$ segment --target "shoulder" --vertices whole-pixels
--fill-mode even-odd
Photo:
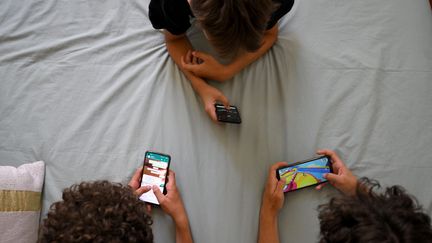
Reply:
[[[273,2],[276,6],[277,7],[275,11],[272,14],[269,22],[267,28],[268,29],[272,28],[278,21],[281,18],[289,12],[290,12],[292,8],[294,5],[295,0],[278,0],[273,0]],[[298,0],[296,0],[296,1],[300,1]]]
[[[166,29],[173,34],[177,35],[185,32],[190,27],[190,23],[189,19],[192,14],[189,4],[186,0],[151,0],[149,6],[149,18],[152,24],[155,29]]]
[[[279,11],[283,11],[287,13],[291,10],[294,4],[294,0],[272,0],[274,4],[277,4],[277,10],[275,12]]]

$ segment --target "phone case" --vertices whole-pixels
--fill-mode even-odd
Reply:
[[[240,114],[237,107],[231,105],[229,111],[224,105],[220,104],[215,104],[216,113],[217,119],[219,122],[223,122],[230,123],[239,124],[241,123],[241,119]]]

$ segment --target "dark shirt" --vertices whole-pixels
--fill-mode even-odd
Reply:
[[[149,17],[152,24],[155,29],[164,29],[168,30],[171,34],[178,35],[185,33],[191,26],[190,22],[190,18],[194,17],[191,10],[190,6],[187,0],[151,0],[149,6]],[[279,4],[278,9],[273,12],[267,26],[267,29],[271,29],[278,21],[281,18],[291,10],[294,4],[294,0],[273,0],[273,2]]]

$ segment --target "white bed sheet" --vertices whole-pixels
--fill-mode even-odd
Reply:
[[[255,242],[257,235],[259,206],[268,168],[274,162],[284,160],[291,162],[311,157],[317,148],[334,148],[358,176],[367,176],[378,179],[385,185],[400,184],[419,199],[431,216],[432,213],[432,161],[431,149],[432,139],[432,14],[427,0],[386,0],[378,1],[298,0],[295,15],[281,19],[279,40],[269,52],[225,84],[216,84],[241,111],[243,121],[241,125],[216,125],[209,120],[189,83],[170,58],[165,48],[162,33],[152,29],[147,17],[148,1],[21,1],[3,0],[0,5],[0,164],[17,166],[24,161],[44,160],[47,166],[44,193],[44,214],[52,202],[59,199],[63,188],[83,180],[107,179],[124,182],[141,163],[145,150],[161,151],[172,155],[172,169],[176,171],[178,182],[189,216],[195,242]],[[321,193],[310,189],[288,194],[279,219],[282,242],[312,242],[317,240],[319,232],[316,207],[338,192],[327,186]],[[159,210],[153,210],[156,242],[174,242],[174,230],[171,220]],[[197,48],[207,50],[204,39],[197,29],[191,29],[189,36]]]

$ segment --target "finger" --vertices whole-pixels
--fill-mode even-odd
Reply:
[[[149,186],[144,186],[139,188],[135,191],[136,196],[137,195],[140,196],[145,193],[151,190],[151,187]]]
[[[189,71],[195,73],[199,68],[199,66],[194,64],[190,64],[186,63],[182,58],[181,60],[181,64],[182,68],[186,70],[187,71]]]
[[[325,149],[321,149],[323,150],[319,150],[318,149],[317,154],[324,155],[326,155],[330,157],[333,161],[334,162],[342,162],[338,155],[333,150]]]
[[[205,62],[206,61],[210,58],[211,58],[211,56],[203,52],[198,51],[194,51],[193,50],[192,55],[200,59]]]
[[[146,208],[148,213],[150,214],[152,210],[152,206],[150,204],[146,204]]]
[[[171,170],[169,170],[168,173],[168,179],[167,186],[174,186],[176,185],[175,172]]]
[[[187,56],[187,52],[186,54],[181,56],[181,60],[180,58],[182,65],[183,63],[187,64],[188,63]]]
[[[182,55],[183,58],[181,59],[183,59],[185,63],[189,64],[190,63],[189,60],[190,56],[189,58],[189,52],[185,52],[187,53],[183,56]]]
[[[188,50],[186,54],[186,60],[185,60],[187,64],[189,64],[193,63],[192,60],[193,60],[193,56],[191,50]]]
[[[187,64],[186,57],[187,56],[181,56],[180,62],[181,60],[181,65],[184,69],[185,64]]]
[[[132,187],[134,189],[135,189],[139,186],[139,182],[141,178],[142,174],[143,167],[139,167],[134,173],[134,174],[131,179],[131,180],[128,185]]]
[[[285,185],[284,181],[283,180],[279,180],[275,189],[276,194],[283,194],[283,189]]]
[[[327,149],[318,149],[316,153],[320,155],[326,155],[332,157],[332,155],[336,154],[335,153],[333,150]]]
[[[331,156],[336,153],[332,150],[330,149],[318,149],[316,153],[320,155],[326,155]]]
[[[229,101],[224,95],[220,95],[217,97],[217,101],[220,101],[225,107],[229,109],[230,107]]]
[[[314,188],[317,190],[321,190],[326,184],[327,183],[323,183],[318,185]]]
[[[328,180],[332,185],[334,185],[340,182],[341,180],[340,176],[337,175],[332,173],[326,173],[325,175],[324,173],[324,178]]]
[[[180,58],[182,66],[183,67],[188,67],[188,68],[195,65],[192,64],[192,56],[190,51],[188,51],[184,56],[182,56],[181,60]]]
[[[332,150],[326,149],[322,149],[324,150],[318,150],[317,153],[321,155],[326,155],[330,157],[332,161],[332,165],[337,169],[338,169],[342,166],[345,166],[344,162],[343,162],[337,154],[337,153]]]
[[[218,122],[216,112],[214,105],[209,105],[207,106],[206,106],[205,110],[213,121]]]
[[[152,189],[159,203],[161,203],[164,199],[165,196],[163,194],[160,190],[158,186],[154,185],[153,185]]]
[[[192,56],[192,64],[198,64],[198,58],[196,56]]]
[[[271,171],[268,173],[274,173],[277,169],[281,167],[289,165],[287,164],[289,163],[282,161],[284,162],[277,162],[270,167],[269,171]]]
[[[274,188],[279,181],[283,181],[281,182],[284,183],[283,180],[277,180],[276,170],[281,167],[285,166],[288,164],[285,162],[277,162],[270,167],[268,177],[268,186],[271,186],[269,187]]]

